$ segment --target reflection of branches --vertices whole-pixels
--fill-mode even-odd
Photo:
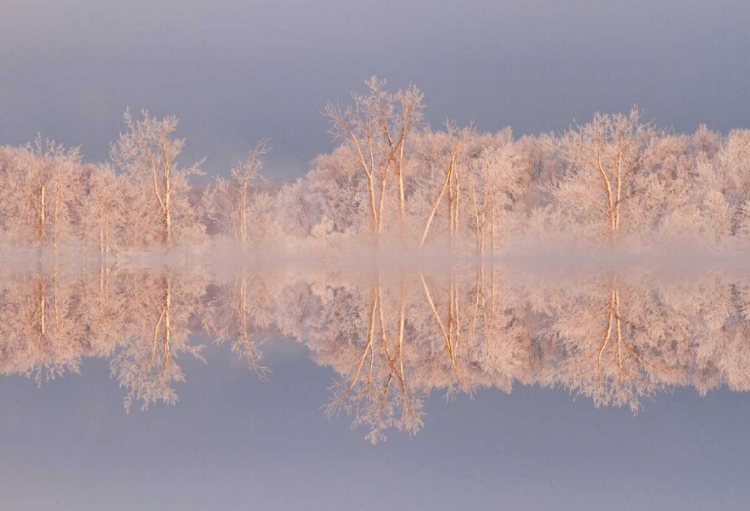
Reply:
[[[268,320],[263,290],[258,287],[250,289],[252,285],[257,284],[257,276],[243,270],[240,275],[231,286],[224,286],[219,290],[218,294],[205,309],[203,316],[203,328],[219,342],[230,340],[233,352],[246,361],[249,368],[257,373],[262,381],[267,381],[269,370],[260,363],[262,356],[259,329],[268,326]]]
[[[441,332],[445,341],[445,347],[451,363],[451,366],[458,382],[461,382],[461,375],[456,360],[456,345],[458,342],[458,337],[460,330],[460,326],[458,322],[458,299],[453,281],[451,278],[450,297],[450,306],[448,316],[448,328],[447,331],[441,320],[424,277],[420,272],[420,277],[422,282],[426,297],[432,313],[438,323]]]
[[[372,290],[364,345],[358,355],[352,376],[346,381],[335,382],[331,388],[333,395],[331,402],[325,406],[325,412],[329,417],[343,410],[354,415],[354,425],[365,424],[371,428],[367,438],[374,443],[385,438],[383,431],[388,428],[393,427],[415,434],[421,427],[421,401],[408,386],[404,358],[404,333],[406,318],[406,307],[404,295],[400,295],[395,336],[386,319],[386,308],[384,303],[382,283],[378,282]],[[391,386],[394,381],[398,384],[399,392],[395,394],[391,393]],[[395,343],[388,340],[396,337]]]
[[[30,276],[14,273],[0,284],[0,364],[0,374],[20,373],[34,378],[37,383],[55,378],[66,372],[78,372],[82,354],[89,354],[88,343],[84,336],[84,331],[73,304],[79,283],[71,279],[60,280],[55,269],[53,275],[43,272]]]
[[[370,355],[370,369],[367,385],[371,385],[374,365],[373,340],[375,325],[375,315],[378,299],[378,294],[374,290],[371,305],[369,324],[365,346],[358,360],[355,373],[351,379],[350,383],[343,387],[340,385],[335,385],[334,398],[325,408],[326,414],[330,416],[339,412],[346,402],[349,396],[359,381],[361,373],[368,355]]]
[[[141,269],[104,263],[100,267],[84,268],[79,276],[40,266],[36,272],[9,272],[0,282],[0,374],[25,373],[40,381],[77,369],[85,356],[109,357],[111,373],[127,391],[125,405],[177,402],[175,383],[186,379],[177,359],[185,352],[201,359],[201,347],[191,342],[191,334],[201,331],[230,344],[263,379],[267,373],[261,365],[261,340],[276,331],[304,342],[318,364],[330,366],[336,375],[326,412],[330,417],[343,410],[353,416],[353,424],[367,427],[370,441],[382,440],[389,428],[416,434],[424,423],[423,399],[434,390],[443,390],[450,397],[485,386],[510,391],[515,383],[561,386],[590,397],[598,405],[627,405],[637,412],[642,399],[674,386],[691,385],[701,392],[725,383],[733,390],[750,389],[750,350],[746,342],[750,328],[750,285],[722,276],[687,283],[614,275],[589,275],[584,279],[550,283],[537,277],[527,286],[513,284],[498,267],[450,267],[446,272],[389,274],[381,268],[372,273],[319,270],[294,276],[245,269],[231,279],[207,286],[198,272],[176,267]]]
[[[201,360],[202,346],[193,345],[188,342],[190,331],[188,322],[195,314],[203,288],[193,280],[168,271],[163,275],[141,275],[140,289],[134,291],[143,299],[131,313],[141,318],[142,331],[137,333],[116,352],[110,364],[112,374],[116,376],[121,386],[129,390],[124,404],[128,411],[135,400],[141,401],[144,409],[150,404],[161,401],[170,404],[176,403],[177,395],[171,384],[185,380],[182,370],[175,361],[176,353],[186,352]],[[149,332],[148,338],[144,333],[146,328]],[[149,316],[153,326],[149,327]]]
[[[648,328],[653,321],[664,322],[662,314],[667,313],[660,304],[642,303],[646,308],[642,310],[630,305],[626,308],[632,319],[624,319],[625,310],[622,301],[623,290],[627,288],[616,275],[604,280],[605,285],[595,292],[570,302],[576,305],[555,319],[551,331],[561,342],[563,360],[555,378],[565,386],[591,396],[597,405],[629,405],[633,411],[637,412],[642,397],[650,397],[657,391],[678,380],[679,376],[664,358],[664,340],[659,338],[659,333]]]
[[[309,333],[308,342],[318,362],[330,365],[341,377],[332,386],[333,397],[324,410],[329,416],[345,411],[354,415],[354,425],[366,425],[371,429],[368,438],[373,441],[383,438],[385,429],[392,428],[416,432],[422,425],[422,397],[439,388],[445,389],[449,398],[461,391],[471,393],[477,386],[498,384],[507,391],[514,375],[520,376],[520,367],[528,367],[521,349],[524,343],[529,347],[523,322],[519,321],[519,306],[509,293],[501,293],[493,284],[491,300],[484,300],[485,291],[464,278],[461,269],[453,269],[445,283],[437,278],[431,286],[423,273],[415,283],[403,272],[395,282],[378,272],[375,283],[355,281],[353,290],[346,292],[340,287],[322,289],[316,285],[324,301],[320,324],[324,326]]]

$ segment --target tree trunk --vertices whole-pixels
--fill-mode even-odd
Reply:
[[[45,236],[45,230],[47,219],[47,192],[46,185],[42,185],[40,191],[40,207],[38,217],[38,234],[37,238],[40,245],[43,245]]]

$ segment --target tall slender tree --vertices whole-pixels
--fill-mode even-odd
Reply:
[[[270,149],[269,139],[262,139],[247,155],[243,161],[238,161],[236,165],[232,170],[230,179],[219,178],[208,198],[213,210],[212,215],[230,231],[244,251],[250,242],[249,225],[253,220],[249,217],[252,207],[252,193],[255,182],[260,176],[263,162],[263,157]]]
[[[418,127],[422,120],[423,95],[414,85],[391,94],[385,90],[386,81],[372,77],[366,83],[368,95],[352,94],[353,104],[344,108],[329,102],[323,112],[331,120],[333,137],[350,145],[354,148],[358,165],[366,176],[372,232],[378,236],[384,232],[383,216],[387,187],[391,175],[396,174],[401,240],[405,243],[406,231],[406,193],[404,181],[404,167],[406,155],[407,140]]]
[[[187,180],[190,175],[202,174],[201,167],[204,159],[187,167],[180,166],[177,160],[185,145],[185,139],[173,138],[179,121],[174,115],[161,119],[151,116],[143,109],[140,120],[134,119],[129,109],[125,109],[124,120],[127,130],[111,148],[111,158],[115,165],[132,177],[144,191],[149,190],[153,202],[148,205],[148,214],[158,217],[158,240],[164,247],[171,247],[174,242],[176,220],[180,223],[179,227],[185,232],[195,228],[198,222],[196,213],[189,202]]]

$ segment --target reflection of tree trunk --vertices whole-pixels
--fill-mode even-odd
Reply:
[[[483,288],[484,284],[484,262],[480,261],[476,268],[475,289],[475,299],[472,317],[472,321],[471,336],[475,334],[480,309],[480,305],[483,301],[484,296],[484,292]]]
[[[34,325],[36,331],[35,339],[28,343],[28,348],[30,352],[34,344],[35,340],[36,350],[40,355],[44,352],[48,334],[47,316],[48,310],[48,305],[46,285],[45,281],[41,273],[37,277],[37,305],[35,313],[30,319],[32,324],[36,321],[37,325]]]
[[[153,330],[153,336],[152,353],[150,366],[153,367],[156,361],[158,342],[161,341],[163,352],[164,351],[161,372],[162,378],[168,379],[168,370],[171,359],[170,349],[171,333],[171,324],[170,320],[171,306],[171,276],[167,273],[163,278],[163,288],[164,292],[162,300],[162,309],[158,320]]]
[[[427,300],[431,310],[437,322],[445,341],[445,348],[450,359],[452,369],[459,383],[461,382],[461,377],[456,358],[456,346],[458,335],[457,329],[460,324],[457,319],[458,313],[457,309],[458,305],[458,299],[456,295],[455,284],[452,274],[451,279],[449,297],[448,320],[448,328],[446,329],[443,322],[440,317],[424,276],[420,273],[421,279]]]
[[[622,318],[620,285],[617,276],[613,276],[610,283],[605,306],[603,307],[604,321],[604,326],[595,349],[583,356],[578,365],[583,364],[595,358],[596,374],[599,378],[605,379],[610,373],[605,366],[609,363],[614,364],[614,371],[617,375],[617,382],[623,384],[627,381],[638,381],[647,385],[649,383],[640,375],[646,368],[657,369],[652,363],[648,361],[641,349],[626,339],[623,331],[628,322]]]
[[[455,274],[455,267],[451,272],[450,292],[449,323],[449,341],[446,347],[449,353],[453,370],[458,382],[461,383],[461,376],[457,361],[457,351],[461,334],[460,330],[461,326],[459,308],[459,296]]]
[[[42,338],[46,337],[47,331],[46,318],[47,320],[47,312],[46,308],[47,302],[45,284],[44,279],[40,276],[38,280],[38,303],[39,319],[40,337]]]
[[[168,370],[168,365],[171,359],[170,354],[171,326],[171,278],[168,274],[165,278],[165,290],[164,309],[165,313],[164,320],[164,332],[163,336],[164,352],[164,361],[163,365],[165,375]]]
[[[110,322],[109,314],[110,314],[109,302],[110,298],[110,281],[109,276],[110,272],[109,267],[104,264],[104,262],[100,262],[99,269],[99,304],[98,319],[96,327],[101,329],[102,340],[106,343],[109,338],[108,326]]]
[[[377,438],[377,432],[394,419],[392,401],[397,398],[401,409],[401,416],[396,420],[400,427],[413,432],[419,425],[419,417],[407,379],[404,346],[404,341],[406,318],[406,286],[405,277],[401,277],[396,329],[389,328],[386,316],[386,302],[384,298],[386,294],[378,276],[371,295],[365,345],[359,355],[351,377],[346,383],[334,387],[334,397],[326,407],[326,412],[329,416],[337,412],[343,407],[354,412],[359,419],[373,425],[372,439]],[[392,397],[393,382],[398,384],[398,398]],[[389,335],[395,331],[395,335]]]
[[[339,395],[335,396],[333,400],[326,408],[327,415],[331,415],[341,408],[356,386],[359,381],[363,368],[369,354],[370,356],[370,365],[369,369],[368,382],[372,382],[374,366],[374,354],[373,345],[375,332],[378,297],[377,287],[372,294],[367,333],[366,342],[361,354],[358,359],[356,368],[353,376],[346,388]]]
[[[248,299],[248,276],[243,273],[235,283],[236,310],[232,311],[235,317],[235,327],[232,333],[232,339],[234,343],[234,348],[247,359],[248,366],[258,374],[263,380],[265,377],[266,369],[259,366],[259,356],[256,352],[257,348],[254,344],[250,330]]]
[[[377,291],[379,316],[381,335],[381,354],[384,354],[390,371],[386,382],[382,391],[382,402],[381,406],[383,411],[387,405],[388,394],[391,383],[394,377],[398,380],[401,393],[402,407],[402,411],[405,418],[410,418],[414,415],[413,411],[404,369],[403,352],[403,332],[405,320],[405,305],[403,292],[401,296],[399,310],[399,317],[397,341],[396,346],[395,353],[392,357],[388,346],[386,325],[383,308],[382,289],[378,283]]]
[[[55,338],[60,341],[64,336],[62,332],[61,323],[61,314],[59,308],[58,283],[58,275],[57,264],[53,268],[53,287],[52,291],[53,297],[53,315],[55,323]]]
[[[613,306],[615,301],[616,291],[613,289],[610,294],[609,303],[606,312],[607,317],[605,331],[604,329],[603,337],[598,349],[597,358],[597,373],[601,376],[601,361],[604,352],[611,339],[612,328],[613,324],[614,309]]]
[[[402,273],[400,280],[400,295],[399,318],[398,330],[397,351],[397,357],[399,361],[401,375],[403,380],[405,381],[405,376],[403,356],[403,351],[404,331],[406,315],[406,284],[404,275]]]
[[[239,316],[239,330],[238,334],[245,344],[248,339],[247,300],[247,283],[245,275],[242,275],[239,280],[238,297],[238,304],[237,313]]]
[[[618,380],[622,380],[623,375],[628,373],[623,366],[622,355],[623,341],[620,311],[620,302],[619,289],[617,277],[613,277],[611,288],[609,295],[609,302],[606,308],[606,325],[597,352],[597,373],[601,376],[602,372],[601,370],[602,358],[607,347],[612,341],[613,334],[614,332],[616,346],[615,351],[615,360],[618,367]]]
[[[491,284],[490,307],[491,313],[490,315],[493,319],[494,323],[494,313],[496,309],[496,270],[493,263],[491,274]]]

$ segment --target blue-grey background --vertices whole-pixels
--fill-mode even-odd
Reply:
[[[702,123],[721,131],[750,124],[750,28],[750,2],[743,0],[581,0],[573,1],[503,0],[251,0],[0,0],[0,143],[16,144],[32,139],[37,132],[70,145],[81,145],[88,160],[102,160],[122,126],[122,112],[127,105],[160,115],[175,114],[181,119],[181,134],[188,138],[187,160],[207,156],[206,170],[211,173],[224,172],[262,137],[270,137],[274,148],[265,171],[268,179],[279,182],[304,173],[310,158],[331,148],[326,119],[319,113],[327,99],[346,101],[350,90],[361,90],[363,80],[374,74],[388,79],[394,88],[413,83],[425,91],[428,121],[438,127],[448,116],[492,132],[510,124],[519,134],[564,130],[574,120],[588,120],[595,111],[625,111],[637,102],[659,124],[690,132]]]
[[[104,361],[85,364],[82,376],[71,375],[37,389],[33,381],[18,377],[0,379],[0,509],[19,511],[131,511],[273,510],[483,510],[488,509],[589,511],[626,510],[746,510],[748,499],[750,396],[721,390],[702,398],[685,389],[656,397],[636,418],[626,409],[595,409],[587,398],[575,399],[564,391],[519,386],[509,395],[491,389],[447,403],[438,394],[427,402],[425,428],[413,438],[392,432],[385,443],[373,446],[363,441],[364,429],[351,430],[346,415],[328,422],[320,408],[330,396],[326,388],[334,375],[310,361],[302,346],[273,350],[266,362],[274,372],[269,383],[263,383],[236,362],[227,348],[208,351],[208,365],[184,361],[188,382],[179,386],[180,402],[176,407],[156,406],[145,412],[135,410],[126,416],[121,404],[124,393],[108,375]]]

